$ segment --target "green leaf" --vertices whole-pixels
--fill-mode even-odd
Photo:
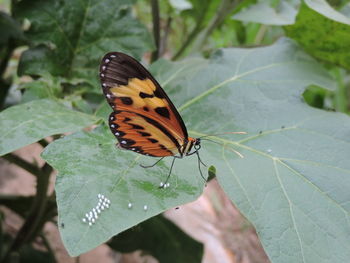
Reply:
[[[190,1],[186,0],[169,0],[170,5],[175,9],[180,12],[184,10],[191,9],[192,9],[193,6],[192,5]]]
[[[323,0],[304,0],[308,7],[312,9],[325,17],[326,17],[331,20],[337,21],[337,22],[345,24],[350,25],[350,18],[347,17],[341,13],[337,11],[330,6],[327,1]]]
[[[50,89],[51,85],[45,81],[41,80],[36,80],[38,81],[34,81],[26,83],[20,86],[20,88],[25,90],[23,94],[21,99],[22,103],[25,103],[30,101],[42,99],[51,97],[53,95],[51,90]]]
[[[20,74],[41,75],[48,72],[55,76],[60,75],[71,78],[79,78],[84,79],[92,85],[97,85],[97,70],[101,56],[110,51],[119,51],[128,53],[139,58],[143,52],[152,48],[150,37],[145,27],[131,16],[131,1],[125,0],[91,0],[75,1],[65,0],[61,1],[49,0],[40,0],[34,1],[24,0],[15,2],[14,9],[15,16],[22,19],[27,18],[31,23],[30,29],[27,33],[27,37],[31,40],[32,47],[22,55],[19,68]]]
[[[174,263],[181,262],[189,262],[193,263],[201,261],[203,253],[203,245],[187,235],[173,223],[161,215],[159,215],[141,223],[135,227],[123,232],[112,239],[109,243],[107,244],[115,250],[125,253],[129,253],[137,250],[141,250],[153,256],[160,262]]]
[[[291,40],[283,39],[268,47],[243,49],[237,48],[220,50],[200,66],[189,66],[193,60],[173,64],[166,72],[169,63],[161,61],[152,68],[155,75],[180,111],[191,135],[197,137],[206,134],[240,131],[247,131],[247,135],[227,135],[209,137],[223,146],[202,139],[201,158],[207,167],[214,164],[218,181],[231,199],[255,227],[264,247],[272,262],[346,262],[350,256],[349,189],[350,157],[349,137],[350,121],[347,115],[312,108],[303,101],[302,94],[305,88],[312,84],[334,90],[335,83],[320,65],[304,53]],[[105,126],[91,132],[77,133],[51,143],[45,150],[43,157],[59,171],[56,188],[60,222],[64,222],[65,227],[60,229],[63,241],[70,254],[77,255],[94,247],[120,232],[167,209],[196,199],[204,186],[198,171],[196,155],[175,162],[170,188],[158,189],[159,182],[164,181],[170,167],[171,157],[151,169],[141,169],[138,164],[150,164],[156,160],[114,148],[115,139]],[[111,200],[111,207],[101,214],[97,222],[90,227],[82,221],[86,213],[97,205],[99,192]],[[239,151],[245,158],[241,158],[234,151]],[[148,205],[148,211],[143,209],[144,205]],[[131,209],[127,208],[129,203],[133,205]]]
[[[45,148],[42,157],[51,165],[59,171],[55,186],[58,209],[60,231],[62,239],[69,254],[75,256],[87,251],[106,241],[113,236],[141,222],[170,208],[190,201],[199,196],[204,183],[198,172],[197,166],[192,164],[197,162],[195,156],[186,159],[185,163],[191,162],[190,168],[182,164],[174,167],[173,173],[180,175],[170,177],[171,189],[162,189],[158,187],[160,182],[165,180],[169,171],[170,159],[162,162],[152,169],[141,168],[138,164],[151,164],[155,162],[154,158],[147,158],[136,155],[130,151],[121,150],[115,146],[116,141],[108,128],[103,126],[91,132],[79,132],[55,141]],[[102,211],[96,223],[91,226],[83,222],[83,218],[98,205],[98,194],[106,196],[111,202],[110,208]]]
[[[275,4],[276,6],[272,5],[269,1],[261,0],[243,9],[232,17],[233,19],[242,21],[247,22],[252,22],[264,24],[269,25],[285,25],[294,24],[296,13],[297,15],[296,1],[277,1],[280,3]]]
[[[349,70],[350,68],[350,18],[348,18],[333,9],[323,0],[307,0],[301,6],[295,25],[285,27],[286,34],[290,37],[296,40],[299,44],[303,46],[308,53],[321,60],[339,65]]]
[[[209,142],[203,142],[201,155],[204,162],[211,160],[216,167],[216,173],[220,184],[232,200],[255,226],[265,249],[272,262],[344,262],[350,255],[349,249],[350,243],[349,207],[347,203],[350,197],[346,190],[350,186],[348,178],[350,167],[347,157],[350,153],[348,132],[350,128],[350,120],[346,115],[318,110],[307,106],[301,99],[301,95],[306,85],[313,84],[329,88],[334,87],[324,71],[302,54],[298,48],[285,39],[270,47],[255,49],[227,49],[214,56],[208,69],[193,78],[196,88],[190,90],[186,101],[180,108],[187,124],[196,136],[231,131],[247,131],[249,135],[220,140],[226,147],[219,148]],[[238,151],[244,155],[243,159],[238,157],[232,150]],[[183,83],[184,89],[189,89],[189,84]]]
[[[34,81],[29,82],[22,84],[19,88],[24,91],[21,100],[22,103],[28,102],[34,100],[44,99],[48,98],[51,99],[55,99],[59,97],[62,97],[62,84],[66,80],[59,77],[46,76],[44,77]]]
[[[326,97],[327,92],[326,90],[320,87],[314,85],[310,85],[305,91],[303,95],[303,97],[306,103],[307,103],[311,106],[322,109],[324,109],[325,95]]]
[[[5,110],[0,113],[0,132],[1,136],[0,143],[0,156],[10,152],[11,152],[24,146],[38,141],[48,136],[69,132],[77,131],[92,124],[98,120],[96,117],[71,110],[56,101],[45,99],[43,100],[38,100],[11,107]]]

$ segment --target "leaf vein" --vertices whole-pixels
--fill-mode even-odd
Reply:
[[[303,262],[305,262],[304,250],[302,242],[300,235],[295,219],[293,209],[292,207],[294,206],[287,193],[281,180],[277,167],[275,158],[273,158],[273,163],[276,177],[287,200],[289,205],[289,209],[293,224],[297,235],[300,248],[302,257],[303,258]]]
[[[282,65],[285,64],[292,63],[294,62],[285,62],[283,63],[274,63],[263,66],[243,73],[239,75],[235,75],[231,77],[212,87],[184,103],[183,105],[179,107],[179,111],[182,111],[190,106],[196,102],[216,91],[218,89],[231,82],[233,82],[240,78],[260,71]]]

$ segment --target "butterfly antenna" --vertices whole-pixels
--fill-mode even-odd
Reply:
[[[240,158],[244,158],[244,156],[239,152],[230,147],[227,147],[225,144],[217,142],[213,140],[206,138],[207,139],[202,139],[205,140],[210,141],[224,147],[225,148],[226,148],[238,155]]]
[[[247,134],[247,132],[224,132],[226,133],[222,133],[214,134],[206,135],[199,137],[200,139],[205,137],[214,136],[229,134]]]
[[[201,177],[202,177],[205,182],[206,183],[207,183],[207,179],[203,176],[200,165],[201,163],[205,166],[206,166],[201,160],[200,155],[199,157],[199,152],[198,151],[196,152],[198,159],[198,168],[200,172]]]

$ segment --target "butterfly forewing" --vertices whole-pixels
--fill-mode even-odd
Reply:
[[[164,91],[152,76],[141,64],[131,57],[122,53],[116,52],[106,54],[101,63],[100,70],[100,77],[103,90],[108,102],[114,111],[111,113],[109,124],[113,133],[117,138],[121,147],[143,154],[153,156],[167,156],[174,155],[180,152],[188,137],[186,128],[177,110]]]

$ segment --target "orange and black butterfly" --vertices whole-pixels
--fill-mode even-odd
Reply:
[[[201,160],[198,153],[201,146],[201,142],[200,138],[193,138],[188,136],[186,127],[179,113],[165,92],[151,74],[135,59],[125,54],[118,52],[112,52],[105,55],[101,62],[100,69],[100,79],[104,94],[113,110],[109,117],[109,125],[112,132],[116,137],[119,143],[119,147],[141,154],[154,157],[162,157],[154,165],[142,167],[152,167],[162,159],[167,156],[174,156],[167,181],[170,175],[175,159],[194,154],[198,155],[198,164],[201,175],[204,178],[200,169]]]

